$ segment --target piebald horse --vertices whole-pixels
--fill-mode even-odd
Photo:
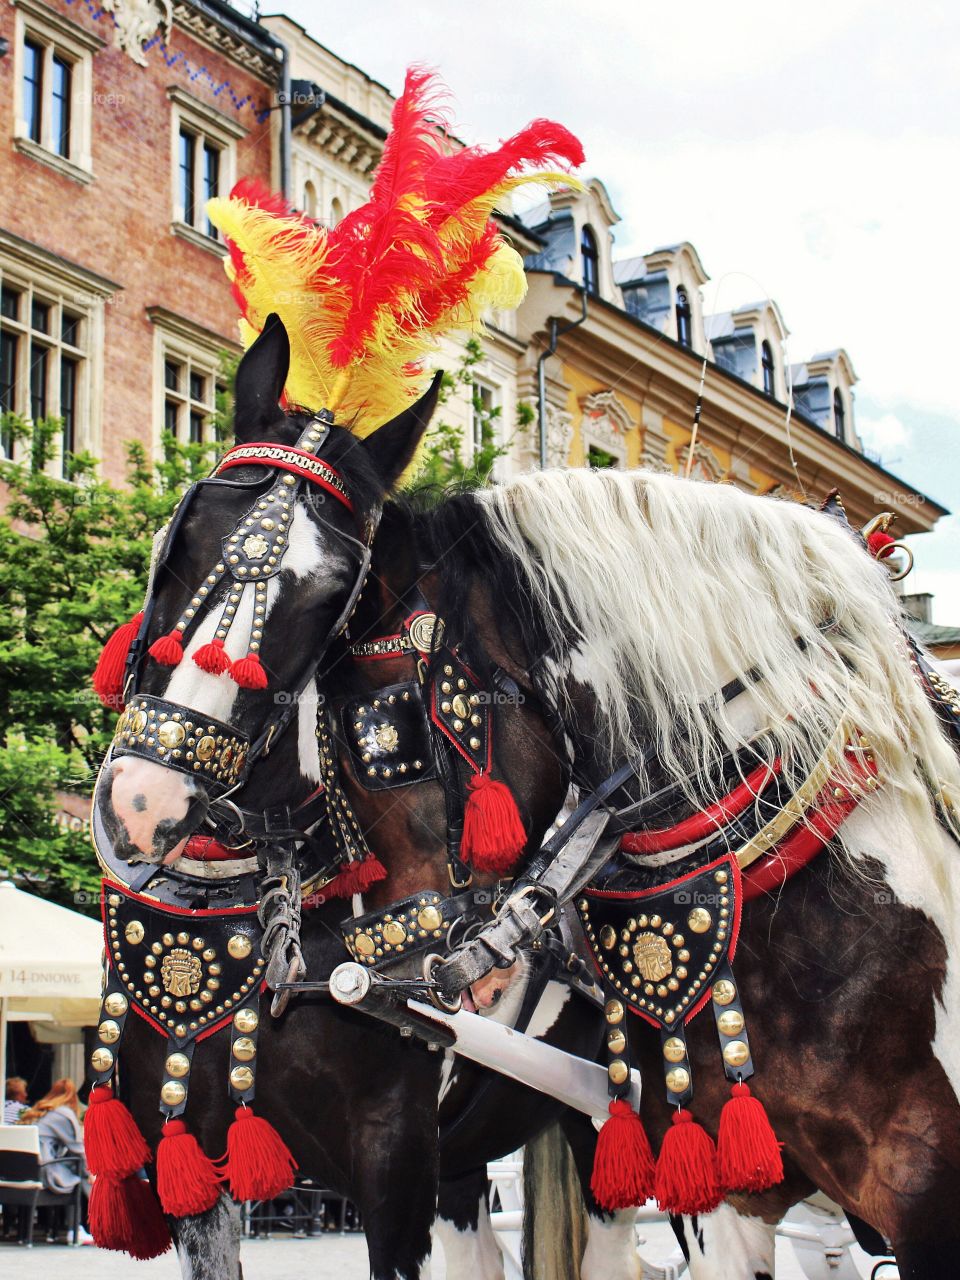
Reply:
[[[736,964],[758,1069],[756,1088],[784,1145],[786,1179],[767,1193],[733,1197],[713,1213],[681,1226],[693,1277],[772,1276],[774,1227],[786,1209],[817,1186],[892,1241],[904,1278],[954,1275],[960,1120],[956,910],[960,871],[951,804],[960,783],[956,759],[915,678],[900,636],[898,606],[884,572],[833,517],[788,503],[656,474],[569,471],[528,476],[475,495],[452,495],[424,514],[387,501],[373,546],[372,574],[351,626],[351,639],[393,634],[414,585],[447,624],[447,644],[465,644],[481,673],[498,667],[522,695],[498,714],[497,770],[516,796],[532,852],[561,806],[570,776],[582,792],[597,786],[621,760],[643,752],[647,765],[619,798],[622,808],[672,785],[673,820],[723,794],[722,755],[763,737],[788,787],[801,784],[844,719],[870,743],[882,778],[819,858],[744,912]],[[519,1113],[499,1151],[483,1149],[490,1116],[509,1117],[505,1102],[474,1116],[480,1138],[438,1150],[436,1108],[443,1082],[440,1055],[306,994],[261,1033],[259,1105],[290,1143],[301,1169],[345,1190],[364,1212],[374,1276],[416,1276],[428,1249],[439,1170],[459,1179],[539,1130],[559,1113],[549,1102]],[[306,654],[342,611],[352,575],[345,549],[355,530],[335,503],[298,509],[290,535],[292,558],[269,595],[261,659],[272,675],[269,692],[242,690],[185,662],[171,672],[148,662],[141,688],[255,733],[277,689],[294,688]],[[390,875],[364,895],[363,908],[374,911],[438,881],[448,829],[443,789],[432,781],[385,793],[369,792],[344,742],[336,744],[344,790]],[[119,756],[102,773],[95,804],[116,851],[134,861],[175,859],[210,803],[200,782],[151,762]],[[341,473],[362,516],[377,511],[415,451],[432,407],[427,401],[362,442],[332,427],[323,457]],[[279,325],[269,326],[242,362],[237,388],[236,437],[291,443],[304,421],[277,408],[288,351]],[[242,508],[229,492],[198,498],[179,534],[176,571],[157,584],[153,635],[169,628]],[[292,803],[320,777],[313,699],[298,707],[299,734],[286,733],[244,788],[244,804]],[[225,1200],[206,1216],[176,1224],[177,1243],[196,1276],[236,1276],[230,1211]],[[342,640],[331,647],[314,693],[331,704],[409,676],[410,657],[360,665]],[[213,1043],[198,1059],[191,1085],[192,1119],[208,1151],[221,1148],[229,1110],[222,1087],[227,1048]],[[162,1039],[137,1026],[124,1044],[125,1088],[146,1136],[158,1136],[154,1089],[164,1054]],[[638,1019],[630,1018],[631,1047],[644,1075],[643,1119],[656,1149],[668,1124],[658,1038]],[[726,1090],[709,1033],[694,1020],[688,1038],[699,1119],[714,1133]],[[304,914],[304,948],[311,977],[325,976],[344,954],[336,926],[345,909],[328,903]],[[594,1057],[600,1038],[595,1012],[555,993],[564,1045]],[[698,851],[687,846],[653,861],[682,863]],[[636,1275],[637,1263],[618,1245],[623,1276]],[[739,678],[745,691],[727,702],[718,691]],[[574,1151],[587,1149],[582,1126],[570,1123]],[[618,1218],[619,1241],[629,1239],[629,1213]]]

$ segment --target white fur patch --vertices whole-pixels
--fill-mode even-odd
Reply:
[[[503,1259],[492,1228],[485,1199],[480,1202],[477,1231],[460,1230],[444,1219],[438,1218],[435,1223],[434,1232],[442,1247],[446,1263],[445,1274],[449,1278],[461,1277],[465,1280],[504,1280]]]
[[[683,1226],[690,1253],[689,1268],[691,1280],[750,1280],[759,1273],[775,1274],[775,1228],[756,1217],[738,1214],[729,1204],[723,1203],[713,1213],[697,1217],[698,1234],[693,1232],[690,1218],[683,1218]],[[703,1245],[701,1250],[698,1235],[702,1235]]]
[[[318,783],[322,780],[317,732],[317,718],[318,696],[316,679],[310,681],[299,697],[297,720],[299,765],[301,774],[311,782]]]
[[[608,1218],[589,1217],[587,1243],[580,1269],[581,1280],[642,1280],[643,1270],[638,1250],[635,1225],[636,1210],[628,1209],[616,1213]]]

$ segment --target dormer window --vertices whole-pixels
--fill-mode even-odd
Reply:
[[[682,346],[692,347],[692,314],[689,299],[685,289],[682,285],[677,287],[675,308],[676,312],[677,340]]]
[[[591,228],[586,224],[582,229],[580,246],[582,262],[582,277],[584,287],[587,293],[593,296],[599,296],[599,256],[596,238]]]
[[[775,366],[773,353],[771,345],[768,341],[764,340],[761,347],[761,362],[763,391],[771,397],[775,395]]]
[[[845,440],[845,408],[843,398],[839,388],[834,389],[833,404],[833,412],[834,430],[838,439]]]

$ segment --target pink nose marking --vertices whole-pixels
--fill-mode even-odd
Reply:
[[[181,821],[186,815],[193,795],[190,780],[163,766],[144,760],[122,758],[114,765],[111,790],[111,801],[116,815],[126,829],[130,842],[145,854],[153,853],[153,843],[158,823],[164,820]]]

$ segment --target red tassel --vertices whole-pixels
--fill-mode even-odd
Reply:
[[[718,1181],[716,1148],[711,1138],[686,1109],[680,1109],[672,1116],[672,1125],[664,1137],[656,1167],[655,1194],[661,1211],[685,1215],[708,1213],[717,1207],[724,1197]]]
[[[375,854],[371,852],[363,859],[348,863],[340,872],[322,891],[325,896],[347,898],[357,893],[363,893],[373,884],[387,878],[388,872]]]
[[[173,666],[178,665],[183,657],[183,650],[182,633],[176,628],[166,635],[160,637],[149,647],[149,653],[160,665]]]
[[[97,1086],[91,1092],[83,1128],[86,1159],[90,1172],[96,1176],[105,1175],[115,1178],[123,1178],[135,1173],[151,1159],[151,1153],[133,1117],[124,1103],[117,1099],[109,1086]]]
[[[731,1097],[721,1111],[717,1147],[719,1180],[726,1191],[762,1191],[782,1181],[784,1173],[780,1144],[777,1140],[762,1102],[751,1094],[750,1086],[736,1082],[731,1089]]]
[[[142,611],[136,614],[127,622],[116,628],[103,646],[92,677],[93,688],[103,705],[118,711],[123,709],[121,698],[124,673],[129,650],[139,631],[144,615]]]
[[[268,684],[268,678],[257,653],[248,653],[245,658],[240,659],[233,663],[231,671],[231,676],[238,686],[249,689],[265,689]]]
[[[642,1205],[654,1194],[655,1165],[649,1141],[639,1116],[624,1099],[610,1101],[608,1117],[598,1135],[591,1181],[591,1190],[596,1201],[603,1208],[612,1211]]]
[[[164,1211],[178,1218],[201,1213],[212,1207],[220,1193],[221,1176],[182,1120],[174,1119],[164,1125],[162,1138],[156,1154],[157,1191]]]
[[[488,772],[472,775],[468,783],[469,793],[465,809],[461,853],[477,871],[503,876],[511,871],[517,858],[526,846],[527,836],[513,795],[505,784],[492,778]]]
[[[867,544],[871,555],[878,560],[886,559],[892,552],[895,540],[888,532],[876,530],[867,537]]]
[[[231,1194],[236,1201],[259,1200],[270,1200],[292,1185],[297,1164],[287,1147],[273,1126],[247,1106],[239,1106],[236,1112],[236,1117],[228,1130],[226,1168]]]
[[[193,654],[193,661],[200,669],[210,674],[219,675],[231,669],[231,660],[224,647],[224,641],[220,639],[215,639],[204,645]]]
[[[138,1260],[148,1260],[164,1254],[172,1244],[169,1227],[156,1194],[150,1183],[133,1175],[122,1179],[101,1174],[94,1179],[89,1202],[89,1226],[97,1246],[104,1249],[125,1252]]]

